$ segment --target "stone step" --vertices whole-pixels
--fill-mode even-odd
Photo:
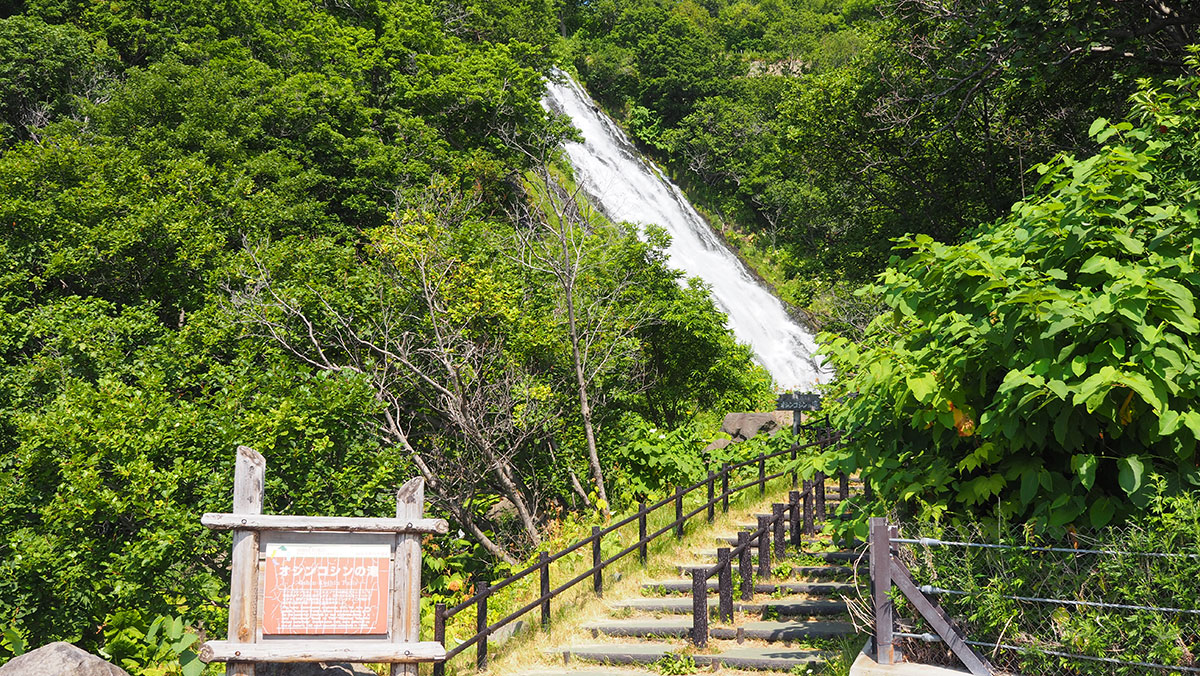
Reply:
[[[854,572],[852,567],[843,565],[805,566],[789,565],[790,575],[802,578],[825,579],[832,577],[850,577]],[[689,563],[675,564],[680,575],[690,576],[692,570],[697,569],[706,570],[711,569],[714,564],[710,562],[703,563]],[[866,574],[868,566],[865,562],[859,566],[860,574]],[[771,569],[777,570],[780,564],[774,564]]]
[[[801,616],[834,615],[848,612],[845,602],[822,599],[786,598],[782,599],[764,599],[746,602],[734,599],[734,611],[758,614],[773,612],[781,616]],[[609,604],[612,608],[619,609],[626,608],[641,612],[654,613],[688,614],[692,613],[692,599],[688,597],[673,598],[667,597],[658,598],[638,598],[615,601]],[[715,598],[708,598],[708,607],[711,615],[718,608],[719,600]]]
[[[709,667],[716,665],[737,669],[754,669],[788,671],[797,666],[822,664],[830,657],[830,653],[810,650],[793,650],[781,647],[763,646],[738,646],[716,654],[694,654],[690,656],[698,666]],[[560,654],[568,653],[571,658],[587,661],[619,665],[642,664],[652,664],[661,660],[664,656],[681,654],[682,647],[665,644],[641,643],[599,643],[573,646],[550,652]]]
[[[653,664],[667,655],[679,654],[683,647],[678,645],[641,642],[635,643],[604,643],[575,645],[547,652],[564,656],[564,660],[570,658],[593,662],[618,665]]]
[[[835,501],[826,501],[826,513],[832,516],[840,502],[835,500]],[[773,514],[769,512],[759,512],[749,517],[756,524],[759,517],[773,518]],[[785,521],[788,517],[785,509]],[[815,505],[814,507],[814,514],[815,512]],[[748,520],[747,523],[751,523]]]
[[[815,557],[828,562],[846,562],[858,559],[862,553],[855,551],[811,552],[797,551],[789,545],[788,556],[798,556]],[[737,538],[732,536],[725,535],[715,538],[720,542],[732,548],[737,546]],[[752,545],[751,550],[752,558],[757,559],[757,547]],[[706,558],[710,556],[715,559],[717,554],[714,549],[711,553],[706,552]],[[775,561],[774,551],[772,542],[772,561]]]
[[[855,630],[852,624],[844,622],[814,621],[759,621],[743,623],[737,626],[709,626],[709,636],[714,639],[734,640],[738,637],[737,629],[741,628],[746,639],[774,642],[795,641],[810,638],[825,638],[855,634]],[[584,629],[591,631],[594,638],[601,634],[614,637],[634,637],[687,638],[691,636],[692,626],[691,618],[675,618],[607,620],[584,625]]]
[[[842,583],[786,582],[759,582],[754,585],[754,593],[767,594],[774,594],[780,591],[789,594],[803,594],[819,596],[827,596],[839,594],[847,594],[855,589],[854,585]],[[692,582],[688,580],[667,580],[647,583],[643,584],[643,592],[653,594],[674,594],[683,593],[690,594],[692,590]],[[707,582],[708,592],[715,593],[718,589],[718,581],[714,578],[710,578]],[[737,590],[735,586],[735,595]]]
[[[822,540],[820,532],[821,528],[821,523],[815,523],[817,532],[813,535],[807,535],[801,530],[804,542],[823,543],[828,543],[829,539]],[[736,524],[736,528],[741,531],[752,532],[757,531],[758,527],[756,523],[752,523],[748,521],[743,521]],[[790,523],[785,520],[784,525],[784,532],[790,534]],[[863,544],[862,541],[854,540],[855,544]],[[801,529],[804,527],[801,522]]]

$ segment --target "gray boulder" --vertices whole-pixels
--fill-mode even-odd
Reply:
[[[722,426],[722,431],[730,435],[733,442],[748,440],[760,433],[774,433],[779,431],[781,427],[774,414],[770,412],[764,413],[730,413],[725,416]]]
[[[130,676],[126,671],[108,662],[66,642],[54,642],[14,658],[0,668],[0,676]]]
[[[725,448],[734,442],[730,439],[718,438],[704,448],[705,453]]]

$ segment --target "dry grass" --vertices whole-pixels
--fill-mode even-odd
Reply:
[[[592,594],[590,577],[553,600],[550,632],[544,632],[535,626],[541,614],[536,609],[524,617],[528,626],[502,645],[489,647],[489,672],[498,676],[525,674],[561,665],[561,658],[547,651],[558,647],[593,641],[591,633],[583,627],[589,623],[612,618],[617,614],[605,604],[607,600],[641,597],[642,584],[681,577],[675,564],[690,561],[708,561],[699,555],[714,550],[716,535],[736,531],[751,513],[770,510],[770,504],[791,488],[787,476],[769,482],[767,496],[761,497],[753,487],[731,498],[729,514],[722,514],[718,504],[714,524],[707,524],[703,512],[689,520],[684,538],[678,541],[670,532],[661,536],[650,544],[647,566],[641,567],[635,551],[605,569],[606,586],[603,600]],[[569,579],[591,567],[591,549],[585,546],[578,554],[563,560],[564,565],[552,569],[553,584]],[[605,544],[605,557],[637,541],[637,522],[630,524],[608,538],[618,542],[611,549]],[[447,665],[447,674],[465,674],[474,671],[474,648],[470,648]],[[536,597],[537,576],[530,576],[527,590],[515,591],[505,605],[513,610]],[[670,504],[654,512],[647,521],[650,533],[674,521],[674,508]],[[681,653],[692,654],[696,652],[683,638],[657,641],[676,646]],[[685,498],[685,513],[703,504],[705,496],[697,495],[692,499]],[[474,613],[463,611],[470,616],[462,636],[474,634]],[[720,652],[726,642],[714,640],[704,654]],[[489,620],[495,622],[510,610],[489,612]],[[448,630],[448,645],[453,646],[452,635]]]

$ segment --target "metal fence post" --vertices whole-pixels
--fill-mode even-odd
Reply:
[[[706,569],[694,568],[692,572],[692,609],[693,619],[692,636],[693,644],[698,647],[706,647],[708,639],[708,607]]]
[[[481,671],[487,669],[488,649],[488,640],[487,601],[490,594],[490,588],[488,582],[480,582],[478,586],[479,597],[477,601],[477,633],[479,637],[476,644],[476,669]]]
[[[707,489],[707,519],[708,523],[713,523],[715,516],[715,478],[716,476],[711,470],[708,474]]]
[[[801,538],[800,525],[801,521],[800,500],[800,491],[789,491],[789,532],[791,541],[793,546],[799,549],[801,545]]]
[[[771,517],[763,515],[758,516],[758,528],[759,532],[757,539],[759,561],[758,566],[758,577],[762,580],[771,580],[770,563],[771,565],[770,540],[768,534],[770,531],[770,523]]]
[[[542,626],[543,630],[548,630],[551,622],[551,613],[550,600],[548,597],[550,590],[550,583],[549,558],[547,552],[539,551],[540,577],[540,595],[544,598],[541,607]]]
[[[738,531],[738,547],[740,548],[739,559],[739,570],[741,590],[741,600],[750,602],[753,598],[753,579],[754,575],[752,565],[752,559],[750,547],[749,533],[745,531]]]
[[[677,539],[681,539],[684,534],[683,511],[683,494],[682,487],[675,487],[675,535]]]
[[[815,535],[815,528],[813,514],[813,509],[814,489],[812,480],[806,480],[804,487],[803,498],[804,504],[803,508],[804,512],[803,517],[803,530],[804,534],[810,536]]]
[[[892,664],[894,660],[893,647],[893,603],[889,595],[891,584],[891,560],[888,521],[882,517],[871,517],[869,521],[870,533],[870,552],[872,587],[872,600],[874,608],[875,628],[876,661],[880,664]]]
[[[639,502],[638,517],[638,539],[639,544],[638,548],[640,563],[644,566],[647,560],[647,517],[646,502]]]
[[[759,478],[760,496],[765,495],[766,474],[765,469],[765,454],[760,453],[758,457],[758,468]]]
[[[784,520],[784,504],[775,502],[772,506],[772,525],[775,554],[776,559],[782,560],[785,555]]]
[[[439,643],[444,646],[445,642],[445,619],[446,603],[436,603],[434,611],[434,641]],[[445,661],[433,663],[433,676],[444,676],[445,672]]]
[[[727,513],[729,508],[729,485],[730,463],[727,462],[723,464],[721,473],[722,477],[722,513]]]
[[[592,526],[593,546],[593,565],[594,569],[593,576],[593,583],[594,591],[597,596],[602,596],[603,592],[603,572],[601,566],[602,559],[601,550],[601,529],[597,526]]]
[[[730,548],[720,548],[717,553],[718,565],[720,569],[718,576],[719,619],[724,622],[731,622],[733,613],[732,566]]]

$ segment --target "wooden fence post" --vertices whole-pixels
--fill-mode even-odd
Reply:
[[[692,612],[693,616],[692,639],[694,645],[701,648],[706,647],[708,638],[708,606],[706,569],[700,568],[691,569],[692,577]]]
[[[715,475],[711,470],[708,474],[707,487],[707,519],[708,523],[713,523],[715,516]]]
[[[814,479],[816,492],[815,501],[816,516],[817,520],[822,522],[827,520],[826,509],[826,490],[825,486],[827,478],[824,472],[816,472]]]
[[[476,660],[477,670],[481,671],[487,669],[488,649],[488,638],[487,603],[490,592],[490,587],[487,581],[481,581],[477,586],[478,599],[476,603],[477,613],[477,631],[478,639],[476,645]]]
[[[871,517],[869,521],[871,574],[872,580],[872,600],[874,609],[876,658],[877,663],[886,665],[894,663],[893,644],[893,603],[889,595],[891,587],[891,560],[888,521],[882,517]]]
[[[638,536],[639,547],[638,547],[640,563],[644,566],[647,561],[647,519],[646,502],[639,502],[638,517]]]
[[[791,473],[792,489],[796,488],[798,484],[798,472],[796,466],[798,447],[794,444],[791,448],[790,456],[792,467]]]
[[[717,553],[720,570],[718,577],[719,619],[724,622],[732,622],[733,610],[732,567],[730,548],[720,548]]]
[[[753,598],[753,580],[754,574],[752,564],[752,554],[750,548],[749,532],[739,530],[738,535],[738,547],[740,548],[739,561],[739,570],[741,590],[741,600],[750,602]]]
[[[402,533],[396,535],[395,552],[392,568],[392,578],[394,586],[391,637],[392,642],[415,643],[419,641],[420,627],[421,557],[421,535],[416,533]],[[396,515],[398,519],[417,520],[422,518],[424,503],[424,478],[416,477],[403,484],[397,493]],[[389,667],[391,676],[418,676],[418,665],[414,663],[393,664]]]
[[[782,560],[785,555],[784,523],[784,504],[775,502],[772,506],[772,526],[775,552],[776,559]]]
[[[684,534],[683,511],[683,494],[682,487],[676,486],[675,491],[675,535],[677,539],[681,539]]]
[[[758,518],[758,533],[757,540],[759,561],[758,566],[758,577],[762,580],[771,580],[771,556],[770,539],[768,535],[770,531],[770,521],[771,517],[761,514]]]
[[[800,492],[794,490],[789,492],[789,531],[792,545],[798,549],[800,548],[802,543],[800,526],[801,522]]]
[[[594,569],[593,576],[593,585],[595,594],[600,598],[603,594],[603,572],[601,566],[602,561],[601,546],[601,529],[597,526],[592,526],[593,546],[593,565]]]
[[[849,475],[845,472],[840,472],[839,477],[839,497],[842,502],[849,498]]]
[[[812,480],[806,480],[804,488],[803,497],[804,504],[803,508],[804,512],[803,517],[803,531],[805,535],[811,536],[815,535],[815,530],[813,509],[814,489]]]
[[[256,640],[257,626],[257,598],[259,535],[255,530],[234,529],[231,563],[232,570],[230,607],[227,640],[232,643],[252,643]],[[239,446],[236,453],[232,514],[261,514],[264,488],[265,460],[261,454],[246,446]],[[255,676],[255,664],[248,662],[227,662],[226,667],[227,676]]]
[[[766,475],[765,468],[765,454],[760,453],[758,457],[758,469],[759,477],[760,497],[765,494]]]
[[[549,555],[544,551],[539,552],[540,575],[540,596],[547,597],[550,591],[550,582]],[[541,606],[542,630],[549,630],[551,619],[551,612],[550,599],[546,597]]]
[[[727,462],[722,465],[722,512],[727,514],[729,507],[729,486],[730,464]]]
[[[434,640],[444,646],[445,642],[445,621],[446,603],[436,603],[434,611]],[[433,676],[445,676],[445,661],[434,662],[433,669]]]

